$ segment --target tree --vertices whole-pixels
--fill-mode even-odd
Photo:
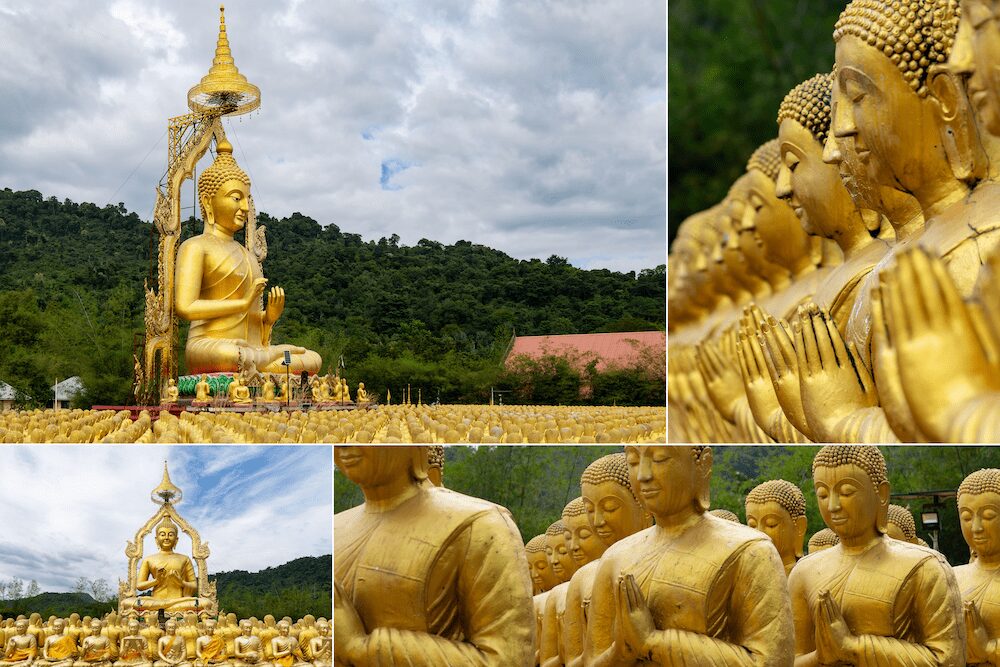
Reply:
[[[28,598],[35,597],[41,593],[40,586],[36,580],[32,579],[29,584],[25,593],[25,597]]]
[[[19,578],[15,577],[11,579],[8,585],[8,599],[13,600],[19,600],[23,598],[24,582]]]
[[[99,602],[105,602],[111,599],[111,590],[107,580],[102,578],[89,581],[89,591],[92,597]]]

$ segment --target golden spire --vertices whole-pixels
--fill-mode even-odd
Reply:
[[[173,484],[169,476],[166,459],[164,465],[162,481],[151,493],[151,499],[154,503],[162,505],[170,503],[173,504],[179,503],[183,498],[183,494],[180,488]]]
[[[239,115],[252,111],[260,105],[260,91],[241,74],[235,64],[229,44],[224,17],[224,6],[220,6],[220,27],[213,63],[207,75],[202,78],[199,84],[190,89],[188,93],[189,106],[193,112],[203,112],[222,111],[224,115]]]

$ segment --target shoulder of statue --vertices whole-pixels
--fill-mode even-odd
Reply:
[[[573,589],[580,587],[589,587],[589,583],[593,581],[600,563],[600,559],[596,559],[586,564],[577,570],[570,579],[570,588]]]
[[[497,511],[510,514],[505,508],[489,501],[467,495],[441,487],[426,487],[422,490],[424,502],[439,510],[457,513],[462,516],[470,516]]]
[[[733,551],[753,543],[772,544],[769,538],[764,534],[747,526],[719,518],[712,515],[706,515],[703,520],[690,530],[697,531],[704,531],[711,541],[715,550],[726,550]]]
[[[933,549],[919,545],[888,538],[884,538],[881,550],[874,549],[870,552],[871,558],[881,561],[887,556],[891,557],[896,567],[905,567],[910,573],[925,562],[931,560],[942,565],[948,566],[947,562],[943,555]],[[880,550],[882,553],[872,553]]]

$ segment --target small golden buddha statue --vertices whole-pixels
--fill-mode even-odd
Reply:
[[[206,403],[211,401],[212,397],[212,391],[211,386],[208,381],[208,375],[202,372],[199,382],[195,385],[196,395],[195,401],[201,403]]]
[[[210,601],[187,594],[196,592],[198,588],[192,561],[188,556],[173,552],[178,540],[178,526],[168,517],[164,517],[156,528],[156,543],[160,551],[144,558],[140,566],[136,588],[140,591],[152,589],[152,594],[148,598],[144,597],[136,601],[136,608],[144,610],[163,610],[167,612],[181,611],[209,606]]]
[[[73,667],[77,652],[77,645],[73,636],[64,634],[65,628],[65,620],[57,618],[52,621],[52,634],[47,637],[41,651],[41,658],[34,664],[46,667]]]
[[[310,643],[313,638],[319,636],[319,632],[316,626],[315,616],[307,613],[301,620],[297,629],[297,633],[294,633],[295,627],[292,628],[294,634],[299,643],[300,648],[303,654],[306,659],[311,659],[310,651]]]
[[[81,625],[81,618],[79,614],[73,611],[68,618],[64,633],[73,637],[78,648],[86,634],[86,629],[84,625]]]
[[[332,378],[328,375],[324,377],[324,388],[326,400],[338,403],[343,402],[342,392],[342,388],[339,375],[332,377]]]
[[[348,403],[352,402],[351,399],[349,387],[345,378],[341,378],[340,382],[341,396],[341,402]]]
[[[79,659],[74,663],[75,667],[112,667],[113,661],[112,643],[108,637],[101,634],[102,626],[101,621],[97,619],[92,619],[87,627],[89,634],[83,638],[80,646]]]
[[[273,657],[271,650],[271,640],[278,635],[275,618],[272,615],[268,614],[263,617],[263,627],[259,628],[258,635],[262,644],[265,658],[269,660]]]
[[[140,630],[140,634],[146,639],[148,648],[148,657],[155,661],[158,657],[157,653],[158,641],[165,631],[159,627],[158,612],[154,611],[150,611],[145,614],[146,627]]]
[[[249,359],[262,373],[284,371],[280,364],[286,351],[291,353],[291,372],[317,372],[321,366],[321,357],[316,353],[296,345],[272,345],[270,332],[284,310],[285,294],[279,286],[270,288],[266,309],[261,304],[266,281],[256,257],[232,236],[245,225],[250,212],[250,179],[232,157],[232,146],[224,140],[218,143],[216,160],[198,177],[198,197],[205,228],[201,234],[184,241],[178,250],[175,281],[176,289],[175,304],[177,314],[191,322],[185,352],[188,370],[192,373],[239,371],[239,358]]]
[[[359,382],[359,383],[356,395],[356,402],[359,404],[367,403],[371,400],[368,395],[363,382]]]
[[[298,642],[295,637],[290,635],[290,623],[284,619],[277,623],[278,635],[271,640],[273,658],[272,663],[276,667],[312,667],[309,663],[304,661]]]
[[[118,658],[114,663],[114,667],[151,667],[151,662],[148,657],[148,645],[146,639],[139,633],[140,625],[137,619],[133,618],[128,621],[126,633],[121,637],[119,645]]]
[[[262,387],[262,391],[261,393],[263,401],[268,402],[273,402],[275,399],[275,383],[272,376],[268,374]]]
[[[317,375],[310,380],[310,386],[312,401],[318,403],[327,402],[329,398],[327,389],[327,385],[324,379]]]
[[[736,523],[741,523],[737,514],[729,510],[720,508],[709,511],[709,514],[724,520]]]
[[[212,619],[206,619],[203,623],[203,634],[195,641],[195,667],[204,667],[208,665],[218,665],[228,662],[229,657],[226,648],[226,642],[224,637],[216,633],[217,622]]]
[[[250,395],[249,388],[243,384],[242,380],[237,373],[233,378],[227,389],[227,393],[230,401],[235,404],[245,404],[252,403],[252,399]]]
[[[967,643],[967,663],[978,665],[1000,665],[1000,568],[1000,483],[1000,469],[981,469],[967,476],[959,486],[958,495],[959,516],[963,535],[971,552],[977,555],[969,564],[955,567],[954,571],[963,598]]]
[[[177,634],[178,626],[176,620],[170,619],[164,625],[164,632],[157,640],[153,667],[191,667],[192,663],[188,659],[185,640]]]
[[[328,622],[321,620],[315,624],[319,634],[310,639],[309,654],[313,667],[332,667],[332,639],[330,635],[330,626]]]
[[[254,628],[252,622],[248,620],[241,620],[239,626],[242,633],[234,639],[233,667],[263,667],[270,664],[265,661],[261,638],[253,633]]]
[[[787,575],[803,555],[804,538],[808,526],[805,497],[799,487],[785,480],[771,480],[754,487],[746,497],[745,506],[748,526],[762,532],[772,540],[782,560]]]
[[[161,404],[169,404],[176,403],[179,398],[179,390],[174,379],[170,377],[164,390],[163,398],[161,400]]]
[[[32,634],[28,632],[29,621],[23,617],[14,624],[15,632],[7,641],[3,656],[0,660],[0,667],[29,667],[34,662],[38,652],[37,638]]]
[[[189,611],[184,614],[183,626],[178,627],[177,634],[185,641],[185,654],[187,660],[192,660],[195,655],[195,643],[201,632],[198,626],[198,619],[196,613],[192,611]]]
[[[374,447],[340,446],[333,448],[337,466],[365,495],[365,504],[334,515],[334,655],[345,664],[435,664],[528,667],[532,659],[535,635],[530,581],[522,540],[508,512],[497,505],[427,484],[427,447]]]
[[[584,665],[633,665],[760,664],[789,665],[793,654],[792,620],[782,561],[770,540],[758,531],[708,515],[712,454],[707,446],[626,446],[625,451],[646,509],[654,516],[657,524],[611,545],[602,557],[594,583],[588,623],[587,654]]]
[[[957,667],[965,664],[965,639],[962,632],[961,595],[950,567],[940,554],[927,548],[886,537],[890,489],[883,456],[875,446],[845,445],[823,447],[813,460],[813,476],[819,508],[825,523],[841,538],[838,545],[803,558],[791,572],[788,583],[793,606],[797,660],[807,664],[933,664]]]
[[[808,550],[809,554],[827,549],[839,544],[840,538],[833,531],[828,528],[824,528],[812,535],[808,542]]]
[[[104,625],[100,633],[108,638],[111,644],[112,657],[117,658],[121,638],[126,630],[119,624],[116,612],[111,612],[106,616]]]
[[[926,547],[928,545],[916,535],[916,525],[912,514],[908,508],[898,505],[890,504],[888,510],[888,528],[886,535],[891,538],[914,544],[919,544]]]

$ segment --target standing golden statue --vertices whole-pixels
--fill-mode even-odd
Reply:
[[[875,446],[844,445],[823,447],[813,460],[813,476],[820,512],[826,524],[840,537],[840,544],[803,558],[790,573],[788,582],[795,621],[796,665],[833,665],[923,664],[956,667],[965,666],[965,641],[961,611],[961,595],[952,570],[941,555],[930,549],[886,537],[890,488],[883,456]]]
[[[798,560],[803,557],[803,550],[805,535],[808,526],[805,497],[799,487],[784,480],[771,480],[754,487],[747,496],[745,502],[747,525],[766,534],[774,544],[782,560],[786,574],[790,573]]]
[[[955,567],[955,575],[961,590],[964,607],[967,644],[967,660],[969,664],[1000,665],[1000,478],[999,469],[982,469],[971,474],[964,479],[958,490],[958,506],[963,536],[971,552],[976,553],[976,558],[966,565]]]
[[[509,514],[504,508],[427,483],[427,447],[368,447],[340,446],[333,448],[337,467],[364,492],[365,504],[334,515],[334,664],[355,665],[434,664],[527,667],[532,663],[535,629],[530,580],[522,540]]]
[[[625,446],[629,467],[634,468],[640,496],[657,524],[615,543],[604,553],[595,579],[589,618],[586,665],[722,665],[727,664],[792,665],[793,655],[792,617],[782,561],[770,540],[758,531],[708,515],[712,454],[709,447]]]

